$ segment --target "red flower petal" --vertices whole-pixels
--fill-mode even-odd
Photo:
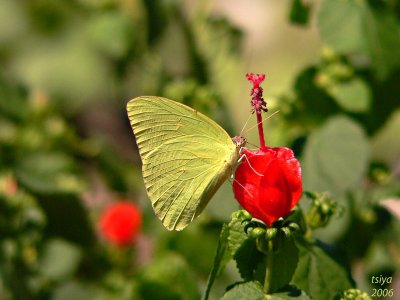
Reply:
[[[110,242],[119,246],[125,246],[129,244],[134,241],[139,232],[141,225],[141,213],[137,206],[130,202],[124,201],[120,201],[114,203],[107,207],[103,213],[100,218],[100,230],[102,235]]]
[[[287,215],[290,211],[299,201],[302,193],[301,169],[299,161],[295,158],[292,150],[288,148],[275,148],[265,147],[254,152],[245,149],[244,153],[248,159],[244,158],[236,170],[233,186],[234,193],[236,198],[243,208],[255,217],[270,225],[279,218]]]
[[[260,85],[263,80],[264,82],[265,76],[265,74],[261,74],[247,73],[246,75],[247,79],[253,83],[253,87],[256,88]]]

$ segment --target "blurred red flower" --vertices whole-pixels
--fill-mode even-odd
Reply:
[[[105,209],[101,215],[99,224],[101,233],[107,241],[119,246],[126,246],[134,241],[140,231],[142,220],[141,212],[137,206],[131,202],[125,201],[119,201],[112,204]]]
[[[281,147],[277,148],[263,147],[256,151],[243,150],[243,154],[248,158],[243,158],[242,162],[237,168],[235,172],[235,179],[233,185],[234,195],[243,208],[247,210],[252,216],[270,225],[279,218],[287,215],[300,199],[302,191],[301,167],[299,161],[295,158],[292,149]]]

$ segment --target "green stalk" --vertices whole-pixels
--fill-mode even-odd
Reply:
[[[264,287],[263,289],[265,294],[269,294],[270,292],[270,286],[272,278],[272,273],[274,260],[273,245],[273,241],[271,240],[269,241],[268,242],[268,250],[266,256],[266,267],[264,283]]]

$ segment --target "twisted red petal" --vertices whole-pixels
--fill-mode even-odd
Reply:
[[[235,173],[235,180],[233,184],[233,188],[235,196],[241,206],[256,218],[270,225],[279,218],[287,215],[300,199],[302,192],[301,167],[292,150],[288,148],[274,148],[266,147],[254,152],[245,150],[244,153],[248,159],[244,158]]]

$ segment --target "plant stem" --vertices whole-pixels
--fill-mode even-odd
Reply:
[[[262,149],[266,147],[265,145],[265,141],[263,127],[262,118],[261,109],[260,111],[256,111],[257,121],[258,126],[258,130],[260,142],[260,148]]]
[[[270,292],[270,286],[272,278],[273,265],[274,261],[273,245],[273,241],[269,241],[268,244],[269,251],[267,252],[266,257],[266,267],[264,283],[264,287],[263,289],[265,294],[269,294]]]

